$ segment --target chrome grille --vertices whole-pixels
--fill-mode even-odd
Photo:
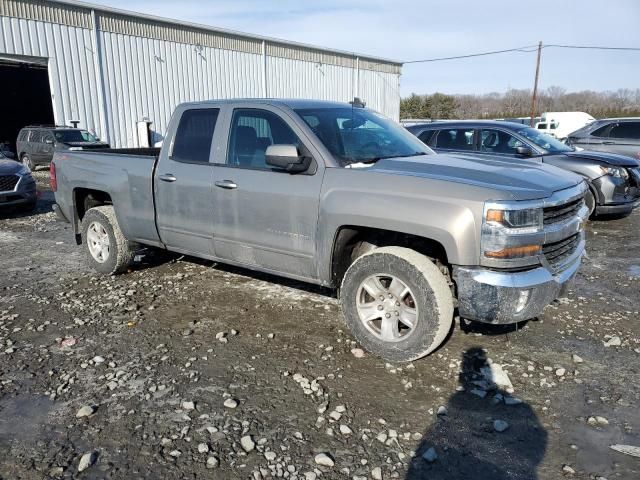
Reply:
[[[543,253],[546,259],[554,270],[557,270],[562,267],[566,260],[575,253],[580,243],[581,236],[580,232],[564,240],[543,245]]]
[[[13,191],[19,180],[19,177],[16,175],[0,175],[0,192]]]
[[[571,202],[556,206],[546,207],[543,210],[543,221],[545,226],[561,222],[576,215],[582,206],[584,201],[583,198],[579,198]]]

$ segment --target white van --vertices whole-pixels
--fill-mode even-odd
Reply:
[[[542,114],[540,122],[536,123],[536,129],[541,130],[545,133],[557,138],[562,141],[566,140],[569,134],[577,130],[596,120],[589,114],[582,112],[546,112]]]

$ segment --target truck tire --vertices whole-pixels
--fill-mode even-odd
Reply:
[[[88,260],[94,269],[103,274],[112,275],[125,272],[132,262],[134,257],[134,252],[130,244],[124,236],[118,224],[113,206],[100,206],[89,209],[82,220],[82,236]]]
[[[589,210],[587,219],[588,218],[594,218],[595,216],[594,214],[596,206],[596,199],[590,187],[585,194],[584,200],[586,205]]]
[[[356,338],[367,350],[389,361],[406,362],[420,358],[432,352],[444,341],[452,326],[454,309],[452,294],[446,278],[434,263],[425,256],[411,249],[400,247],[383,247],[368,252],[355,260],[346,272],[341,285],[341,302],[347,325]]]

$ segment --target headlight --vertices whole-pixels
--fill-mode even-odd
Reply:
[[[543,234],[543,211],[542,207],[528,205],[527,208],[513,208],[513,203],[508,205],[501,205],[497,203],[492,203],[485,206],[485,210],[482,229],[482,237],[481,246],[484,263],[493,266],[517,267],[531,265],[538,262],[537,258],[542,252]]]
[[[542,213],[542,209],[538,208],[533,209],[511,210],[488,209],[486,215],[486,222],[493,225],[501,226],[509,230],[514,229],[518,230],[514,233],[536,232],[542,228],[542,224],[543,218]]]
[[[600,168],[604,174],[612,176],[618,178],[628,179],[629,175],[626,169],[621,167],[603,167],[601,166]]]

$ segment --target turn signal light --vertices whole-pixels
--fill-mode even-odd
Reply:
[[[489,258],[501,259],[520,258],[534,256],[541,254],[541,245],[530,245],[528,246],[510,247],[506,248],[496,251],[489,251],[485,252],[485,256]]]

